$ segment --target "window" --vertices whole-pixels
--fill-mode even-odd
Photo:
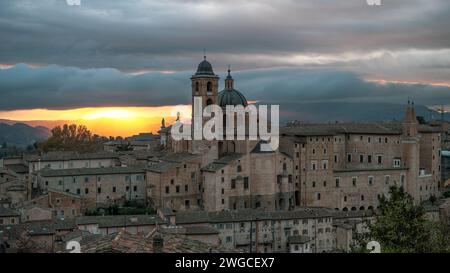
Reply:
[[[85,194],[88,194],[89,193],[89,189],[87,188],[85,188]]]
[[[372,156],[370,155],[368,155],[368,163],[372,163]]]
[[[361,201],[364,201],[364,195],[361,195]]]
[[[133,186],[133,191],[136,192],[137,192],[137,186]]]
[[[311,168],[312,170],[316,170],[317,166],[316,167],[317,162],[316,161],[312,161],[311,164]]]
[[[323,160],[322,162],[322,166],[324,170],[327,170],[328,168],[328,160]]]
[[[81,193],[81,189],[77,189],[76,191],[79,196]]]
[[[195,91],[198,92],[199,92],[199,82],[196,82],[195,85]]]
[[[212,92],[212,83],[211,82],[207,82],[207,92]]]
[[[344,196],[344,202],[347,202],[347,196]]]
[[[377,162],[378,164],[382,164],[382,157],[383,156],[379,155],[377,157]]]
[[[169,186],[166,186],[165,189],[165,193],[168,194],[170,193],[170,189]]]
[[[84,179],[85,183],[89,182],[89,177],[85,177]]]
[[[317,193],[317,200],[321,200],[321,194],[319,193]]]
[[[400,167],[401,165],[401,160],[399,159],[394,159],[393,162],[393,166],[396,167]]]
[[[323,181],[323,187],[326,187],[327,183],[326,181]]]
[[[130,187],[128,186],[126,186],[126,191],[127,193],[130,189]]]
[[[347,154],[347,162],[351,163],[352,161],[352,155],[351,154]]]
[[[285,163],[283,163],[283,170],[286,171],[287,169],[287,164]]]
[[[116,187],[113,187],[112,190],[113,193],[117,192],[116,191]]]
[[[313,181],[312,183],[312,187],[315,188],[316,186],[316,182]]]
[[[340,187],[340,178],[336,177],[338,178],[335,178],[335,183],[336,187]]]
[[[179,193],[180,191],[180,187],[178,184],[176,187],[176,193]]]
[[[188,185],[185,185],[185,192],[188,192],[188,187],[189,189]]]
[[[334,155],[334,163],[338,163],[338,155]]]
[[[360,163],[363,163],[364,161],[364,155],[360,155]]]
[[[369,176],[368,179],[369,186],[372,186],[374,182],[374,177],[373,176]]]
[[[388,185],[390,181],[390,177],[391,176],[387,175],[385,177],[385,184]]]
[[[237,180],[233,179],[231,181],[231,189],[235,189],[236,187],[236,181]]]
[[[242,170],[242,169],[241,165],[238,165],[237,168],[237,172],[241,172]]]
[[[326,154],[327,154],[327,150],[328,149],[324,148],[323,153]]]
[[[356,187],[357,179],[357,177],[352,177],[352,184],[355,188]]]
[[[244,189],[248,189],[249,187],[249,181],[248,177],[244,177]]]

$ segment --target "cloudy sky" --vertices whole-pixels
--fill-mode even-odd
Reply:
[[[450,105],[450,4],[448,0],[383,0],[383,6],[368,6],[365,0],[332,1],[328,0],[226,0],[195,1],[191,0],[130,0],[124,1],[102,0],[81,0],[81,6],[68,6],[65,0],[0,0],[0,95],[0,111],[20,109],[69,109],[83,107],[118,106],[162,106],[190,103],[190,77],[202,59],[204,47],[217,75],[224,77],[228,63],[232,67],[237,87],[250,100],[269,102],[361,102],[404,103],[409,96],[419,104],[433,106],[442,104]]]

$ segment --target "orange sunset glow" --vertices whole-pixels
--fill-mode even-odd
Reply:
[[[155,133],[160,129],[162,117],[166,119],[166,124],[171,124],[176,118],[178,112],[180,112],[181,121],[185,122],[189,120],[191,115],[191,105],[179,105],[177,106],[145,107],[110,107],[80,108],[64,110],[33,109],[25,110],[0,111],[0,119],[12,120],[29,124],[35,127],[39,125],[51,128],[54,126],[66,123],[84,124],[94,133],[104,136],[129,136],[140,133],[147,132],[151,132]]]

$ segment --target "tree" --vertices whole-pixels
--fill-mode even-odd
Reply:
[[[382,252],[411,253],[438,252],[447,252],[450,245],[448,226],[443,224],[429,221],[425,217],[425,211],[422,206],[414,204],[413,198],[409,194],[404,191],[403,187],[398,188],[394,186],[390,188],[389,197],[382,196],[379,199],[380,206],[374,222],[368,225],[368,232],[358,239],[361,246],[365,246],[368,241],[374,240],[380,243],[382,248]]]
[[[101,150],[104,139],[96,135],[92,135],[92,133],[88,130],[86,126],[82,125],[71,124],[71,125],[65,124],[62,126],[58,126],[52,129],[51,132],[52,133],[51,137],[40,145],[40,149],[45,152],[52,151],[76,151],[81,153],[86,152],[93,152]]]

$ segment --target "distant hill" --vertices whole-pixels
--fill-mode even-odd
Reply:
[[[28,145],[32,144],[38,141],[42,141],[47,139],[51,134],[50,130],[48,128],[41,126],[34,127],[21,123],[16,123],[11,125],[4,123],[0,123],[0,145],[5,143],[9,146],[13,146],[24,147]]]

